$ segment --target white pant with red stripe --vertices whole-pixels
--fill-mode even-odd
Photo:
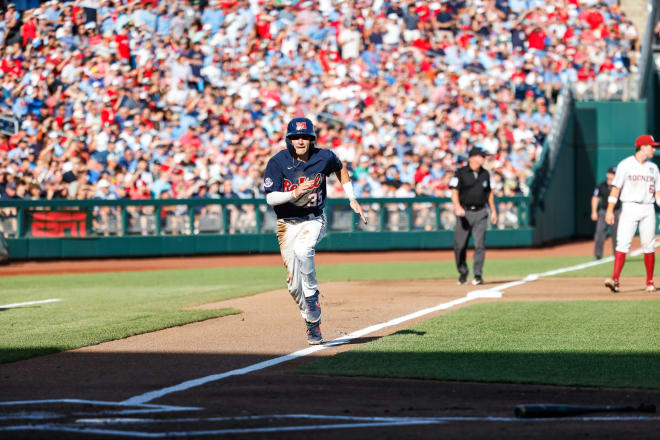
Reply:
[[[626,253],[630,250],[631,244],[638,226],[641,243],[642,253],[653,253],[655,250],[655,236],[656,218],[654,204],[645,204],[630,202],[622,202],[622,211],[619,220],[616,242],[616,251]]]

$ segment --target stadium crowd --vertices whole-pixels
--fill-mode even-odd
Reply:
[[[286,121],[295,116],[308,116],[316,122],[319,146],[331,148],[353,168],[357,197],[450,196],[448,182],[474,145],[490,152],[487,162],[496,196],[527,195],[527,182],[551,125],[555,100],[563,84],[607,81],[613,89],[634,70],[639,49],[636,29],[614,1],[542,0],[335,1],[213,0],[208,1],[108,0],[50,1],[20,12],[11,1],[0,19],[0,113],[18,118],[20,131],[13,135],[0,135],[0,198],[43,199],[256,198],[263,197],[262,176],[268,158],[282,147]],[[341,184],[330,182],[329,197],[343,197]]]

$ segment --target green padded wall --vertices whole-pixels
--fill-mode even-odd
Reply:
[[[588,101],[575,103],[575,201],[576,223],[575,236],[593,236],[594,224],[590,218],[590,200],[596,185],[604,179],[607,169],[635,152],[634,141],[637,136],[648,132],[647,102],[645,100],[630,102],[610,102]]]

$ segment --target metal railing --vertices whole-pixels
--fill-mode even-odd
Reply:
[[[122,236],[141,235],[256,234],[276,231],[276,219],[273,209],[268,206],[264,199],[169,199],[147,200],[32,200],[0,201],[0,227],[9,238]],[[370,222],[366,225],[362,224],[358,215],[351,210],[346,199],[327,199],[325,211],[330,232],[434,231],[454,229],[455,219],[450,198],[418,197],[414,198],[364,198],[358,199]],[[489,225],[494,229],[515,229],[529,227],[530,208],[529,197],[503,197],[495,199],[501,217],[497,225]]]
[[[530,224],[534,225],[536,211],[543,208],[544,201],[555,169],[558,156],[569,119],[571,114],[572,104],[572,95],[570,86],[565,85],[562,88],[558,97],[551,128],[546,138],[541,156],[532,168],[532,174],[529,185],[530,189],[529,193],[531,202],[531,212]]]
[[[653,67],[653,61],[652,56],[654,41],[654,31],[655,25],[658,19],[658,9],[653,0],[649,0],[647,4],[648,17],[647,19],[646,30],[642,42],[641,54],[639,64],[639,76],[637,84],[637,99],[641,99],[645,96],[648,79],[650,73]]]

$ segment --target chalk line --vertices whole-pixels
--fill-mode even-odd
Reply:
[[[0,305],[0,309],[3,309],[14,308],[33,305],[38,304],[43,304],[57,302],[61,301],[61,299],[46,299],[48,300],[31,301],[29,302],[15,303],[3,305]]]
[[[132,397],[122,402],[128,404],[135,404],[146,403],[173,393],[183,391],[230,377],[246,374],[274,366],[282,363],[309,355],[334,346],[345,344],[357,338],[364,336],[382,329],[398,325],[435,312],[448,309],[453,307],[476,299],[489,298],[501,298],[504,290],[534,281],[542,277],[554,275],[582,269],[613,261],[613,256],[602,259],[536,274],[530,274],[520,280],[500,284],[491,288],[470,291],[463,297],[428,308],[424,309],[378,324],[355,331],[340,338],[319,345],[306,348],[292,353],[267,360],[241,368],[186,381],[181,383]],[[640,254],[641,250],[637,250],[630,253],[632,255]]]

